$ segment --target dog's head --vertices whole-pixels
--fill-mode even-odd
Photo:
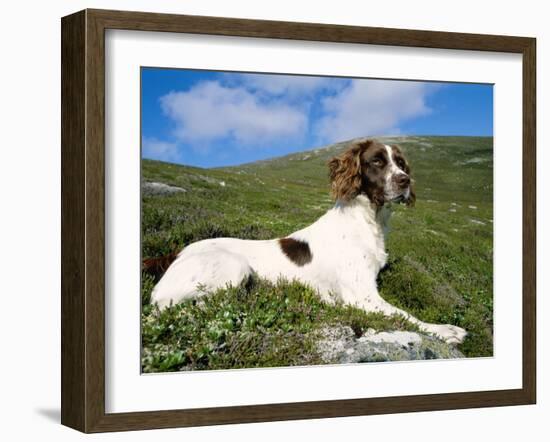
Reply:
[[[361,193],[367,196],[372,203],[381,206],[388,202],[403,202],[409,205],[414,205],[415,195],[411,180],[409,165],[399,147],[394,145],[390,146],[373,140],[367,140],[356,143],[339,156],[333,158],[328,162],[333,196],[338,200],[349,201]]]

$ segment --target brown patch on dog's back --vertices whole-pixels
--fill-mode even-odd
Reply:
[[[300,267],[306,265],[312,261],[312,254],[308,243],[304,241],[298,240],[291,238],[282,238],[278,240],[282,251],[293,263]]]

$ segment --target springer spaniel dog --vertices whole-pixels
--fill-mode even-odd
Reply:
[[[379,294],[376,281],[378,273],[386,263],[387,257],[384,244],[392,203],[414,204],[415,196],[411,182],[409,166],[399,147],[382,144],[374,140],[355,142],[351,148],[329,161],[331,186],[337,203],[314,223],[285,237],[271,240],[247,240],[232,238],[216,238],[199,241],[186,247],[177,255],[153,290],[152,299],[161,309],[186,299],[201,296],[207,291],[239,284],[253,273],[275,283],[280,277],[297,280],[317,290],[321,297],[329,302],[336,298],[370,312],[378,311],[390,316],[396,314],[402,315],[422,330],[433,334],[448,343],[457,344],[463,342],[467,332],[457,326],[426,323],[385,301]]]

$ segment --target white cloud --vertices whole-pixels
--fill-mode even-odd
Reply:
[[[178,148],[177,143],[172,143],[159,140],[155,138],[143,137],[142,140],[142,157],[157,160],[171,162],[181,162],[182,158],[181,152]]]
[[[175,125],[174,135],[178,140],[188,143],[198,150],[205,150],[210,142],[228,137],[243,146],[259,146],[277,140],[286,139],[295,140],[303,136],[307,128],[307,114],[303,108],[290,105],[281,100],[263,100],[255,94],[242,87],[233,87],[225,86],[216,81],[204,81],[196,85],[188,91],[172,91],[159,99],[164,113],[174,121]]]
[[[318,136],[324,142],[333,142],[363,136],[400,133],[399,124],[406,120],[426,114],[430,112],[425,100],[430,90],[427,84],[419,82],[376,80],[354,80],[338,94],[322,99],[323,115],[316,125]]]

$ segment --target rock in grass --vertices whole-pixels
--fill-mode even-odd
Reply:
[[[333,363],[337,362],[341,355],[345,354],[346,350],[353,349],[355,339],[355,335],[350,326],[340,326],[338,327],[326,327],[321,330],[321,335],[317,345],[317,349],[319,352],[324,363]]]
[[[157,182],[144,182],[142,185],[143,194],[147,196],[159,196],[170,195],[175,193],[186,192],[186,190],[180,187],[172,186],[163,183]]]
[[[446,343],[434,337],[422,333],[402,331],[378,332],[370,329],[360,337],[356,337],[351,327],[333,327],[323,329],[321,339],[318,345],[318,350],[325,363],[354,363],[438,359],[464,358],[463,354],[452,345]]]

